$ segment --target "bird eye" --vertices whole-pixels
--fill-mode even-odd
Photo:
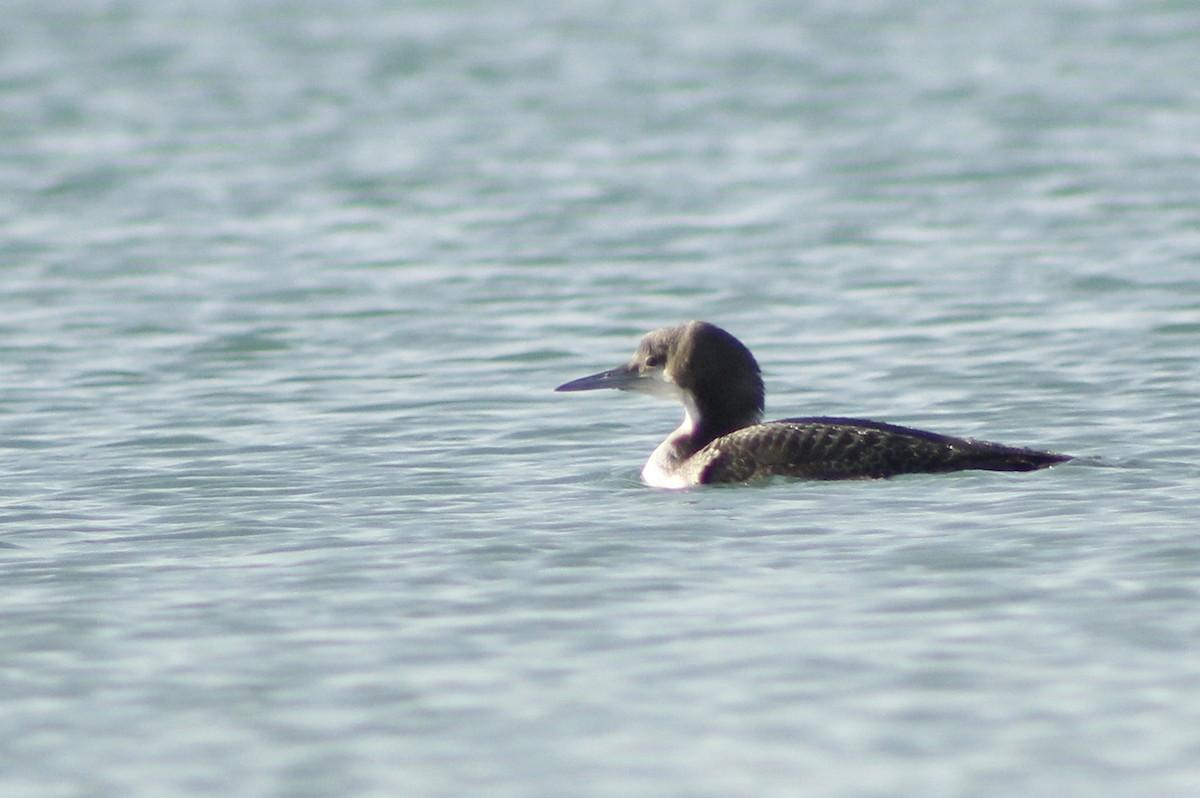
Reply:
[[[647,367],[654,368],[661,366],[663,362],[662,356],[654,354],[647,356],[645,363]]]

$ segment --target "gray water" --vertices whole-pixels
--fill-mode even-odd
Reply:
[[[9,0],[0,31],[0,790],[4,796],[1139,796],[1194,796],[1200,780],[1200,7],[1190,0],[803,2],[154,2]],[[630,394],[555,395],[553,385],[621,363],[646,329],[704,317],[742,337],[765,367],[769,415],[855,415],[1076,454],[1079,460],[1038,474],[968,473],[855,483],[794,483],[664,493],[639,483],[642,461],[679,419],[679,408]]]

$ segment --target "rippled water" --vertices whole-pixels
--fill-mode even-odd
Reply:
[[[0,391],[0,785],[5,796],[252,795],[559,796],[1191,796],[1200,780],[1200,408],[1200,182],[1200,10],[1188,2],[652,3],[147,2],[9,3],[0,43]],[[641,462],[678,420],[679,408],[626,394],[556,395],[553,385],[620,363],[646,329],[706,317],[742,337],[766,368],[769,415],[854,415],[1077,454],[1080,460],[1036,475],[973,473],[861,483],[794,483],[662,493],[639,484]]]

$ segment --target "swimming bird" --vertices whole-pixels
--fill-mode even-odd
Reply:
[[[1070,460],[1071,456],[944,435],[871,420],[831,417],[790,418],[762,423],[764,388],[759,365],[747,347],[727,331],[704,321],[692,321],[646,333],[627,364],[560,385],[555,391],[574,392],[609,388],[636,392],[681,402],[685,410],[683,423],[658,446],[645,465],[641,476],[649,486],[675,489],[710,483],[740,483],[775,476],[825,480],[883,478],[910,473],[940,473],[971,469],[999,471],[1032,471]]]

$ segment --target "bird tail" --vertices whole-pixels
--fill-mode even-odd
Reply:
[[[965,457],[964,468],[998,471],[1027,472],[1049,467],[1073,459],[1071,455],[1008,446],[980,441],[971,441],[978,446]]]

